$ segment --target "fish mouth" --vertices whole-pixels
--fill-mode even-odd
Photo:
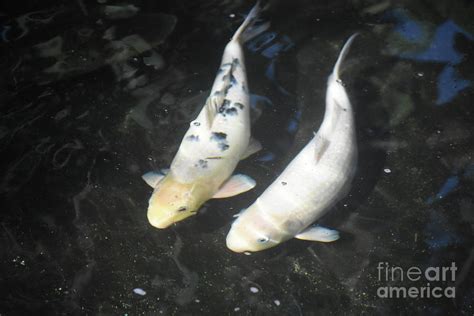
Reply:
[[[258,249],[254,249],[251,244],[244,239],[238,237],[234,235],[229,234],[226,239],[226,244],[227,248],[234,252],[239,253],[247,252],[248,251],[252,252],[254,251],[258,251]]]
[[[171,213],[173,214],[158,212],[152,212],[148,211],[147,217],[150,224],[154,227],[159,229],[163,229],[167,228],[173,224],[183,220],[195,214],[197,213],[195,212],[186,211],[186,212],[182,211],[178,213]]]
[[[238,245],[232,242],[229,242],[229,240],[226,241],[227,248],[234,252],[238,253],[242,253],[246,251],[245,248],[241,247]]]

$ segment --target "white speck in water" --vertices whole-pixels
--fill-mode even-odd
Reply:
[[[248,256],[252,254],[249,252],[244,252],[244,254]]]
[[[195,299],[196,304],[197,303],[200,303],[200,300],[199,299]]]
[[[387,168],[385,168],[384,171],[385,173],[390,174],[391,173],[391,169]]]
[[[255,287],[250,287],[250,291],[253,293],[258,293],[259,291],[259,289]]]
[[[274,304],[277,306],[281,306],[279,305],[281,304],[279,300],[274,300]]]
[[[424,75],[424,73],[422,72],[418,72],[417,75],[419,77],[423,77]]]
[[[135,294],[143,296],[146,295],[146,291],[142,290],[144,289],[139,288],[135,288],[134,290],[133,288],[133,291]]]
[[[236,312],[237,312],[241,309],[239,307],[235,307],[234,310]]]
[[[442,132],[439,130],[437,130],[437,134],[440,134]]]
[[[229,14],[230,19],[231,18],[234,18],[236,16],[234,15],[236,14],[233,13]]]

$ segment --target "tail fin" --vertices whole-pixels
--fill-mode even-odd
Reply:
[[[354,39],[358,34],[359,33],[355,33],[347,40],[342,49],[337,60],[333,70],[333,74],[332,75],[334,80],[339,80],[339,72],[340,66],[342,62],[346,56],[352,43]]]
[[[257,19],[259,14],[262,10],[261,4],[261,0],[258,0],[247,16],[244,21],[232,37],[232,41],[246,42],[247,41],[268,29],[270,25],[269,21],[255,27],[253,27]]]

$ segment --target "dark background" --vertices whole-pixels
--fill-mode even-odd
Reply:
[[[51,1],[6,1],[0,5],[0,196],[1,200],[0,255],[0,315],[46,314],[163,315],[228,315],[419,314],[424,315],[473,314],[473,264],[474,189],[472,90],[474,6],[471,1],[273,1],[262,17],[273,25],[265,34],[246,45],[246,63],[254,107],[253,136],[261,141],[265,150],[240,163],[237,170],[258,180],[256,189],[234,198],[208,201],[199,214],[163,231],[152,228],[146,220],[146,209],[151,190],[140,178],[144,172],[169,166],[188,124],[201,109],[219,65],[223,48],[254,3],[247,1]],[[251,204],[313,135],[322,120],[327,77],[346,38],[360,31],[341,73],[357,115],[359,150],[358,172],[350,195],[321,221],[341,231],[342,239],[329,244],[292,240],[270,250],[248,255],[231,253],[224,244],[234,214]],[[456,298],[378,298],[377,289],[382,286],[426,286],[426,282],[378,280],[378,262],[409,269],[457,265],[456,281],[434,282],[430,286],[456,287]]]

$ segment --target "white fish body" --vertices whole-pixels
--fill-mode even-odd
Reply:
[[[325,114],[321,127],[312,139],[291,162],[278,178],[273,182],[251,206],[242,212],[233,224],[227,238],[227,247],[236,252],[257,251],[269,248],[294,237],[311,240],[326,241],[332,241],[338,238],[338,233],[321,227],[310,227],[310,225],[322,216],[338,201],[347,193],[355,171],[357,156],[357,146],[356,141],[353,110],[347,94],[339,76],[339,67],[355,35],[353,35],[347,42],[341,52],[332,73],[328,79]]]
[[[249,190],[255,186],[255,182],[251,178],[241,175],[236,175],[229,179],[239,161],[260,149],[259,144],[250,138],[250,120],[249,97],[243,50],[240,44],[268,28],[268,24],[249,29],[256,21],[260,8],[257,3],[232,38],[225,48],[221,64],[210,94],[204,106],[196,119],[192,121],[171,164],[169,172],[165,175],[159,175],[151,173],[144,175],[144,180],[155,188],[149,202],[148,215],[149,223],[158,228],[165,228],[174,223],[195,214],[201,205],[206,201],[212,198],[220,198],[235,195]]]

